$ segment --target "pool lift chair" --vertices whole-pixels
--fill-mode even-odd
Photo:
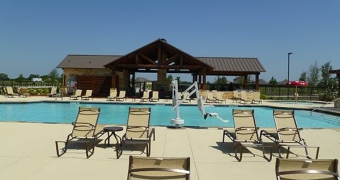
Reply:
[[[176,118],[171,119],[170,123],[175,124],[175,128],[179,128],[181,126],[180,125],[184,124],[184,120],[180,118],[180,115],[179,108],[182,103],[186,101],[186,98],[178,98],[184,96],[191,97],[191,95],[196,94],[198,108],[204,118],[205,119],[210,116],[210,117],[214,117],[221,121],[225,123],[230,122],[227,120],[225,120],[220,117],[219,117],[218,113],[209,113],[205,112],[204,106],[203,103],[203,99],[199,94],[197,82],[195,82],[184,91],[182,93],[178,92],[178,84],[177,80],[174,80],[172,83],[172,96],[173,100],[172,109],[176,111]],[[189,91],[189,95],[188,93]]]
[[[94,153],[95,145],[98,141],[98,138],[104,134],[103,130],[97,128],[97,124],[100,112],[100,108],[79,107],[79,111],[75,122],[72,123],[73,127],[72,131],[67,137],[66,141],[55,141],[56,147],[57,156],[59,157],[66,153],[68,149],[85,149],[87,158],[91,157]],[[60,143],[64,144],[64,147],[58,148]]]

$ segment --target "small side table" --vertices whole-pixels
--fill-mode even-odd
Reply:
[[[104,127],[103,131],[106,132],[107,132],[108,136],[105,140],[104,143],[105,145],[107,140],[108,144],[109,147],[110,145],[110,137],[113,135],[115,137],[117,144],[120,144],[121,140],[121,137],[116,134],[116,132],[124,130],[123,129],[123,127],[115,126],[107,126],[109,127]],[[119,142],[118,140],[119,137]]]

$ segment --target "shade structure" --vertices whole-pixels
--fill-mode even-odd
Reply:
[[[297,102],[297,97],[299,96],[297,92],[297,87],[307,87],[308,85],[308,83],[304,81],[290,81],[285,84],[288,86],[295,86],[295,102]]]

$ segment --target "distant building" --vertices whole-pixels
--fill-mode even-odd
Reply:
[[[35,82],[42,82],[42,78],[32,78],[32,81]]]

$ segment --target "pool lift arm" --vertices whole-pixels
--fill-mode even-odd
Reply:
[[[198,90],[198,86],[196,81],[183,92],[182,93],[178,92],[178,84],[177,80],[173,80],[175,81],[172,81],[172,96],[173,100],[172,109],[175,110],[176,110],[176,118],[172,119],[171,118],[171,123],[178,127],[182,124],[184,124],[184,120],[180,118],[179,106],[184,102],[186,97],[179,99],[179,97],[181,97],[187,92],[189,92],[188,97],[189,97],[195,93],[196,93],[198,109],[201,111],[202,115],[204,118],[205,120],[208,116],[210,117],[214,117],[225,123],[230,122],[227,120],[225,120],[220,117],[219,117],[218,113],[206,113],[204,107],[202,97],[199,95]]]

